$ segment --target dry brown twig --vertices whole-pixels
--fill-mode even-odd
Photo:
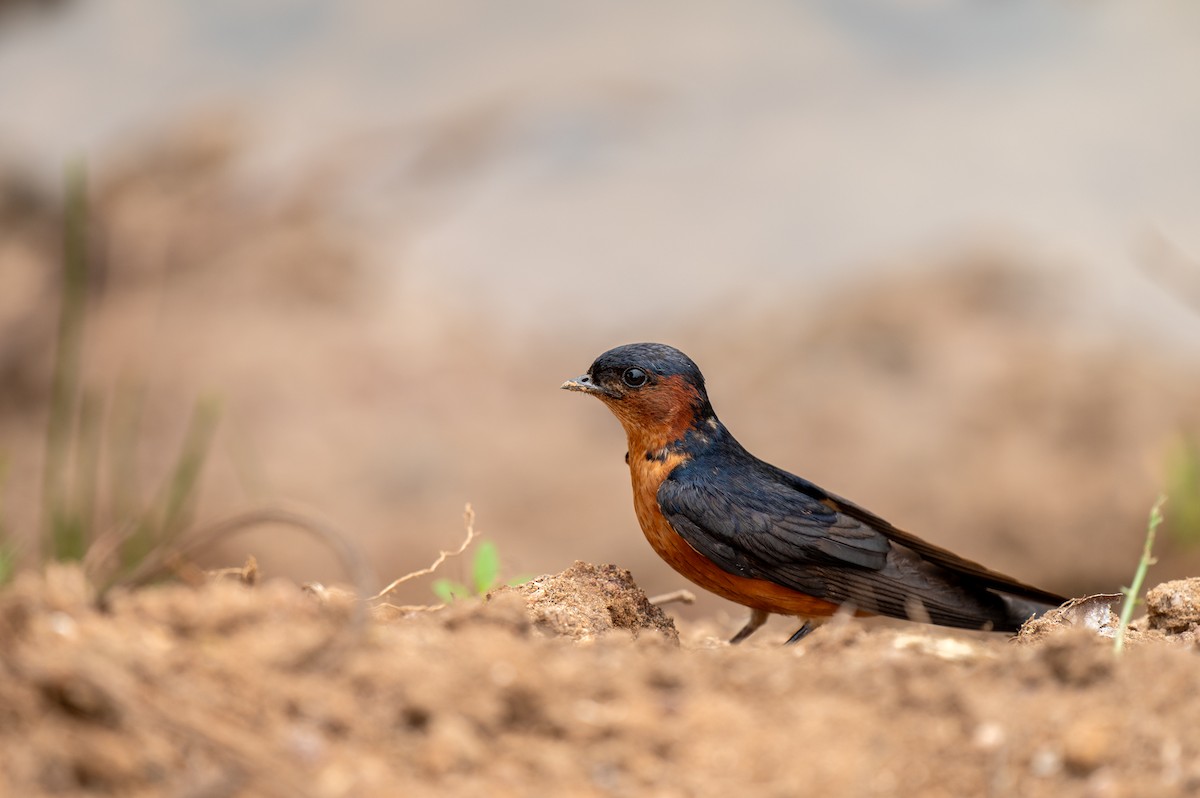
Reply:
[[[243,566],[205,570],[204,575],[209,582],[224,579],[233,578],[245,585],[252,586],[258,584],[260,576],[256,558],[249,554]]]
[[[681,603],[687,605],[695,604],[696,598],[694,593],[687,589],[680,589],[674,591],[652,597],[648,599],[649,603],[655,606],[661,606],[672,603]]]
[[[441,551],[438,556],[430,566],[407,574],[396,579],[371,598],[370,601],[378,601],[399,586],[415,578],[432,574],[441,566],[446,559],[461,555],[473,541],[478,536],[474,526],[475,514],[472,507],[468,502],[464,510],[464,520],[466,527],[466,536],[458,548],[451,551]],[[439,609],[445,605],[422,605],[399,607],[385,603],[383,606],[396,610],[407,611],[427,611]]]

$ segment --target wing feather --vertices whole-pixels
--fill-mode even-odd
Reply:
[[[971,627],[1004,618],[1004,601],[989,588],[1053,605],[1061,602],[1061,598],[979,565],[906,533],[871,513],[800,478],[749,457],[722,459],[718,467],[695,460],[676,468],[660,486],[656,498],[665,517],[688,544],[732,574],[771,581],[819,598],[852,605],[869,612],[903,618],[912,615],[914,601],[934,623]]]

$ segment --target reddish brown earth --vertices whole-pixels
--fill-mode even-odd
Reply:
[[[950,633],[913,624],[872,626],[849,620],[828,625],[794,648],[764,634],[737,648],[723,643],[704,624],[674,624],[646,599],[625,571],[579,564],[562,575],[442,610],[382,618],[358,615],[345,595],[322,600],[283,580],[250,587],[235,580],[116,593],[101,613],[77,568],[53,568],[44,576],[25,574],[0,595],[0,795],[366,796],[527,795],[782,796],[808,794],[883,796],[1183,796],[1200,791],[1200,693],[1197,689],[1196,582],[1160,586],[1149,626],[1174,632],[1133,636],[1123,657],[1095,633],[1046,623],[1028,643],[995,635]]]

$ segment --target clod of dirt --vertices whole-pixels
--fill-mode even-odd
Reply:
[[[674,644],[679,642],[678,632],[673,622],[659,607],[652,605],[629,571],[612,565],[598,566],[577,560],[572,566],[558,575],[543,576],[518,586],[500,588],[489,594],[489,603],[506,594],[514,593],[523,597],[534,629],[549,636],[567,636],[579,641],[590,640],[615,630],[627,631],[636,639],[645,631],[655,631]]]
[[[1149,626],[1153,629],[1163,630],[1172,634],[1195,633],[1200,625],[1200,577],[1162,583],[1149,591],[1146,596]]]
[[[1080,598],[1073,599],[1062,606],[1049,611],[1040,617],[1029,620],[1022,626],[1017,639],[1023,643],[1043,641],[1046,637],[1068,630],[1086,630],[1103,637],[1112,638],[1120,621],[1111,608],[1121,601],[1121,594],[1097,594]]]

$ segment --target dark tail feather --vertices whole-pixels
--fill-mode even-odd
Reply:
[[[1039,617],[1051,609],[1055,609],[1059,605],[1052,605],[1007,595],[1002,595],[1006,607],[1007,615],[1005,624],[996,627],[995,631],[1017,632],[1028,619]]]

